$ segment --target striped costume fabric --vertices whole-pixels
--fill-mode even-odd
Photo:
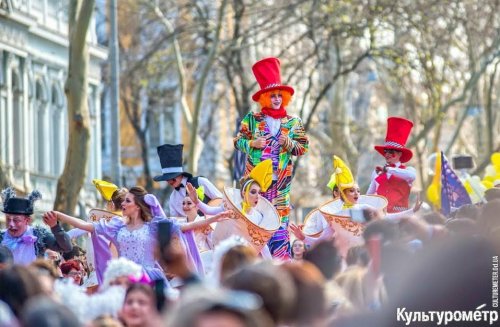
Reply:
[[[281,217],[281,228],[273,236],[268,244],[272,255],[277,258],[284,259],[290,258],[290,248],[289,237],[287,229],[288,225],[288,218],[290,210],[290,191],[293,168],[292,156],[300,156],[306,153],[308,149],[308,140],[302,123],[300,118],[288,115],[281,119],[280,131],[275,135],[272,135],[266,123],[264,114],[249,112],[242,121],[237,136],[233,139],[235,148],[247,154],[247,159],[245,171],[245,177],[249,174],[253,167],[262,161],[268,159],[272,159],[273,165],[273,182],[270,188],[262,195],[274,205]],[[266,137],[266,146],[262,149],[251,148],[249,142],[260,136]],[[284,134],[288,136],[288,140],[282,145],[278,144],[279,137]]]

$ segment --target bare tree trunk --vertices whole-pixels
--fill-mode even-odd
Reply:
[[[487,137],[487,153],[489,154],[493,153],[494,146],[495,146],[494,142],[495,136],[498,133],[494,132],[494,128],[493,105],[492,107],[493,99],[493,92],[498,65],[500,64],[498,60],[494,67],[494,69],[490,76],[487,96],[486,103],[486,115],[487,127],[486,131]]]
[[[11,185],[11,181],[9,179],[5,171],[4,170],[3,166],[0,162],[0,189],[3,189]]]
[[[94,0],[72,0],[70,4],[68,21],[69,31],[69,60],[68,75],[65,86],[65,90],[68,106],[68,117],[69,139],[65,164],[63,172],[58,181],[54,209],[70,214],[74,214],[74,210],[77,204],[78,196],[85,179],[89,150],[90,131],[89,126],[89,113],[87,101],[87,88],[88,84],[87,69],[89,62],[89,57],[86,39],[87,33],[94,7]]]
[[[203,145],[203,141],[198,134],[198,128],[201,104],[206,79],[214,61],[217,50],[219,44],[220,36],[225,10],[228,0],[222,0],[218,14],[218,19],[213,43],[210,50],[208,57],[204,65],[200,79],[197,83],[197,88],[196,92],[195,103],[189,148],[188,171],[196,175],[197,171],[198,162]]]
[[[180,47],[179,43],[175,34],[175,30],[172,24],[165,16],[157,4],[153,5],[152,3],[147,2],[152,9],[153,9],[155,13],[167,30],[168,32],[173,34],[173,38],[172,43],[173,45],[175,58],[179,81],[179,95],[181,108],[187,125],[187,129],[191,130],[193,118],[188,104],[186,93],[187,86],[186,75]]]

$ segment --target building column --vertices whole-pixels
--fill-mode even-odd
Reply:
[[[23,87],[22,116],[22,120],[21,122],[23,138],[22,158],[22,166],[24,170],[23,175],[23,183],[25,191],[30,191],[32,187],[31,188],[30,174],[31,162],[31,158],[30,153],[33,153],[33,144],[27,140],[31,140],[30,136],[32,132],[32,115],[30,115],[29,104],[30,106],[29,97],[29,82],[28,71],[31,67],[30,61],[25,58],[22,61],[22,83]]]

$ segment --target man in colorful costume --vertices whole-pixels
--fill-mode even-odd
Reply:
[[[27,198],[16,197],[15,191],[10,187],[2,191],[3,208],[2,212],[6,214],[6,223],[7,231],[0,231],[0,244],[9,248],[13,255],[15,264],[28,265],[38,257],[43,257],[46,249],[50,249],[59,252],[66,252],[71,251],[72,247],[70,238],[59,224],[56,219],[44,219],[44,222],[51,228],[51,232],[41,226],[37,226],[33,227],[29,226],[32,220],[31,216],[34,211],[34,202],[42,197],[39,191],[32,191]]]
[[[395,213],[404,211],[409,209],[409,197],[413,181],[416,179],[416,172],[414,168],[402,165],[412,158],[412,151],[405,146],[413,125],[411,121],[398,117],[390,117],[387,121],[387,132],[384,145],[375,146],[375,150],[385,157],[386,163],[384,167],[377,167],[372,174],[372,180],[367,192],[367,194],[375,194],[383,196],[388,200],[387,213]]]
[[[259,113],[249,112],[242,120],[238,134],[233,140],[235,148],[247,154],[247,161],[245,171],[246,176],[259,163],[267,159],[271,159],[273,168],[273,181],[268,190],[261,194],[274,205],[280,215],[282,226],[273,236],[268,244],[273,257],[284,259],[290,259],[290,249],[289,236],[287,231],[290,208],[290,193],[293,170],[292,156],[300,156],[306,153],[308,149],[308,140],[300,118],[288,115],[285,109],[294,93],[293,87],[281,85],[280,61],[276,58],[267,58],[255,63],[252,69],[260,88],[251,98],[262,106]]]

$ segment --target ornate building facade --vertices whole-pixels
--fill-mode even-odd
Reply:
[[[67,23],[68,1],[62,0],[0,0],[0,163],[14,187],[21,192],[27,192],[33,189],[39,189],[44,197],[37,209],[42,210],[51,209],[55,197],[57,181],[64,167],[68,137],[67,106],[64,91],[68,62],[68,27]],[[107,58],[107,50],[97,45],[94,22],[91,22],[88,37],[90,55],[88,101],[91,119],[91,142],[86,184],[81,193],[80,209],[94,205],[96,200],[95,192],[90,182],[92,178],[101,177],[101,95],[101,75],[100,62]]]

